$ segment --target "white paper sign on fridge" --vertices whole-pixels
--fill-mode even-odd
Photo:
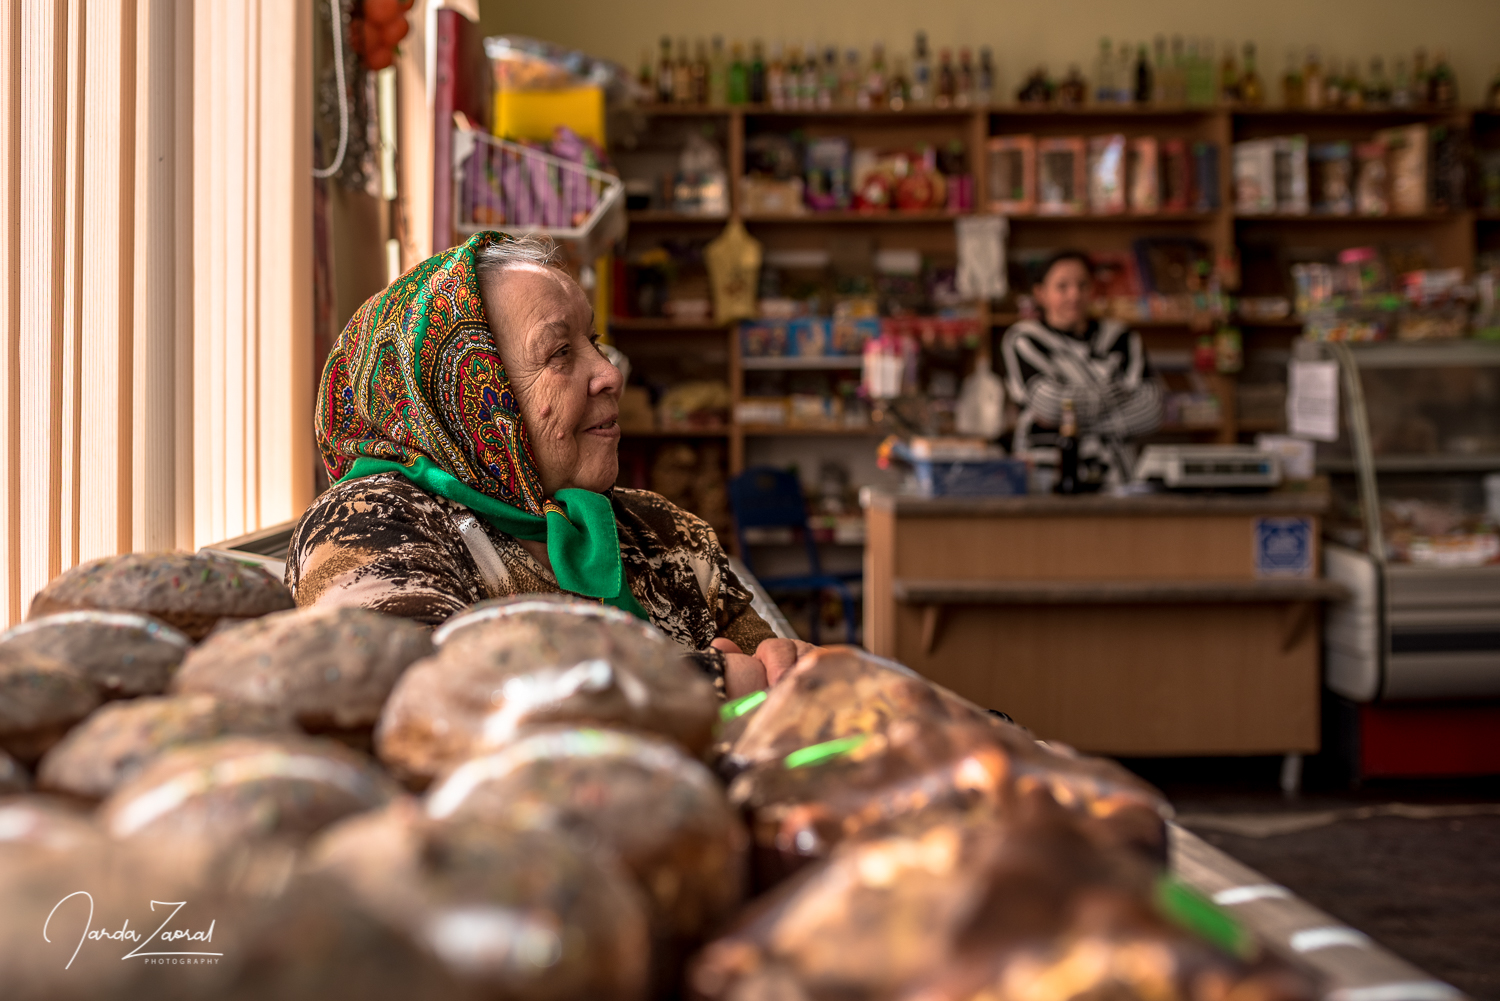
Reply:
[[[1289,363],[1287,405],[1288,430],[1292,435],[1328,442],[1337,441],[1339,434],[1339,370],[1337,361],[1306,361],[1294,359]]]

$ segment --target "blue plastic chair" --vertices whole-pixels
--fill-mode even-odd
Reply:
[[[788,471],[771,467],[752,467],[730,480],[728,490],[740,555],[747,567],[754,571],[744,533],[747,527],[787,527],[801,533],[806,549],[809,573],[801,576],[757,577],[768,592],[817,594],[825,590],[835,591],[840,597],[844,612],[847,642],[856,643],[857,614],[848,581],[862,579],[862,573],[830,574],[823,571],[816,543],[808,524],[805,502],[797,476]],[[811,619],[809,642],[819,643],[819,615],[815,606]]]

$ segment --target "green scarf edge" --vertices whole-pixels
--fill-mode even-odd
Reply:
[[[605,494],[576,488],[559,489],[554,500],[568,513],[550,512],[546,516],[533,514],[472,489],[426,456],[416,456],[410,463],[359,456],[338,483],[386,472],[398,472],[427,491],[464,505],[503,532],[527,541],[546,541],[554,575],[562,590],[594,598],[649,622],[649,616],[629,589],[622,564],[613,508]]]

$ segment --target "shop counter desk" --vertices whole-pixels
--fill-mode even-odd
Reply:
[[[1320,577],[1319,534],[1328,494],[1313,491],[1190,495],[922,498],[871,491],[866,494],[865,641],[872,652],[898,661],[981,705],[1004,711],[1045,739],[1064,741],[1086,752],[1133,756],[1174,755],[1298,754],[1318,750],[1321,602],[1346,596],[1343,586]]]

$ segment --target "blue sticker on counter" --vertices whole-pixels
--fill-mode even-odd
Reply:
[[[1254,572],[1257,577],[1312,577],[1314,572],[1313,561],[1314,548],[1313,521],[1310,517],[1259,517],[1254,520]]]

